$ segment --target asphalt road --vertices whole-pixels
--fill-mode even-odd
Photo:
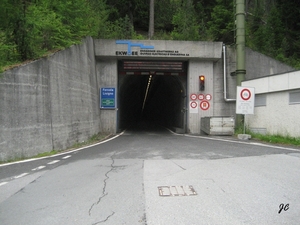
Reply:
[[[165,129],[146,125],[130,129],[108,141],[89,147],[42,159],[0,166],[0,225],[28,224],[32,225],[75,224],[85,225],[100,224],[160,225],[205,224],[300,224],[300,149],[265,145],[251,141],[241,141],[227,137],[176,135]]]

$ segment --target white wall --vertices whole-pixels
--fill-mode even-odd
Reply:
[[[255,88],[255,94],[266,94],[266,106],[255,107],[254,111],[254,115],[246,115],[246,122],[250,129],[266,129],[266,133],[272,134],[289,135],[295,137],[300,137],[300,104],[289,104],[289,95],[291,92],[300,91],[300,71],[297,71],[288,73],[265,77],[248,81],[242,82],[242,86],[253,87]]]

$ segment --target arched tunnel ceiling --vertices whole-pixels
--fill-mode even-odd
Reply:
[[[128,126],[133,125],[141,121],[146,121],[156,123],[170,127],[184,127],[184,109],[186,106],[185,100],[186,86],[186,76],[156,75],[152,75],[150,84],[147,92],[147,88],[150,75],[119,75],[119,128],[125,128]],[[147,93],[146,99],[145,100],[146,91]]]

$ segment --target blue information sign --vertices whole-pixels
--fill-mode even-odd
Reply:
[[[100,93],[100,108],[109,109],[114,109],[116,106],[116,92],[115,88],[105,87],[106,88],[101,88]]]

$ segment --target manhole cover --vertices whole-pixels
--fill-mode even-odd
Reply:
[[[159,195],[164,197],[167,196],[188,196],[197,195],[196,191],[194,189],[191,185],[187,185],[185,186],[160,186],[158,187]]]

